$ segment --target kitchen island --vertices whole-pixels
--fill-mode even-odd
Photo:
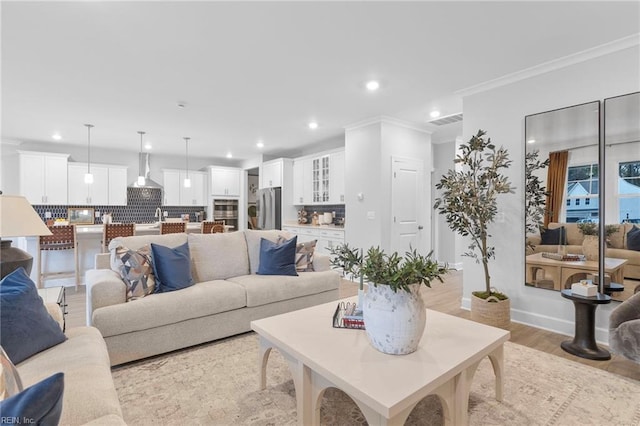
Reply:
[[[80,272],[80,283],[84,286],[84,276],[86,271],[95,267],[95,255],[102,252],[103,224],[94,224],[92,225],[76,225],[76,230],[78,250],[78,261]],[[60,251],[50,251],[42,252],[42,270],[48,272],[58,272],[74,270],[73,250],[62,250]],[[37,283],[38,279],[37,263],[38,259],[37,241],[36,237],[24,237],[14,239],[16,245],[30,254],[34,259],[31,279]],[[160,233],[159,223],[136,224],[135,229],[136,235],[154,235]],[[45,287],[64,286],[70,287],[75,286],[74,278],[61,278],[57,279],[47,279],[44,284]],[[201,222],[188,222],[187,227],[187,233],[201,233]],[[224,226],[227,232],[232,230],[233,226]]]

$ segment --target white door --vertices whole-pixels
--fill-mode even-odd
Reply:
[[[402,254],[414,248],[422,252],[422,236],[424,226],[420,223],[423,198],[423,161],[416,159],[408,159],[392,157],[392,215],[391,238],[391,250]]]

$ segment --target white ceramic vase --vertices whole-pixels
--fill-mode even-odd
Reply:
[[[420,295],[420,284],[414,284],[410,286],[410,291],[399,290],[395,292],[387,285],[376,285],[370,284],[364,298],[363,314],[366,331],[371,344],[376,349],[384,353],[397,355],[408,354],[417,350],[421,338],[423,334],[426,322],[426,311],[424,303]]]
[[[590,261],[597,261],[599,257],[599,246],[598,242],[599,242],[598,236],[592,235],[586,235],[583,240],[582,249],[586,259]]]

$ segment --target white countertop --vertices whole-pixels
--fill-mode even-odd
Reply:
[[[333,230],[344,231],[344,226],[330,225],[320,225],[304,224],[300,224],[296,222],[288,222],[290,223],[285,223],[284,222],[283,227],[298,227],[302,228],[321,229],[328,229]]]
[[[79,234],[102,234],[103,230],[103,224],[95,224],[93,225],[76,225],[76,232]],[[135,227],[136,232],[140,231],[145,232],[159,231],[159,223],[150,223],[146,224],[136,224]],[[201,226],[201,222],[187,222],[187,230],[190,231],[200,230]],[[232,226],[226,226],[227,230],[233,228]]]

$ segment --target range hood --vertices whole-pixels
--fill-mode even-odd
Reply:
[[[136,188],[157,188],[162,189],[162,185],[161,185],[150,178],[149,153],[139,153],[139,170],[145,178],[145,185],[138,185],[137,179],[129,185],[129,187]]]

